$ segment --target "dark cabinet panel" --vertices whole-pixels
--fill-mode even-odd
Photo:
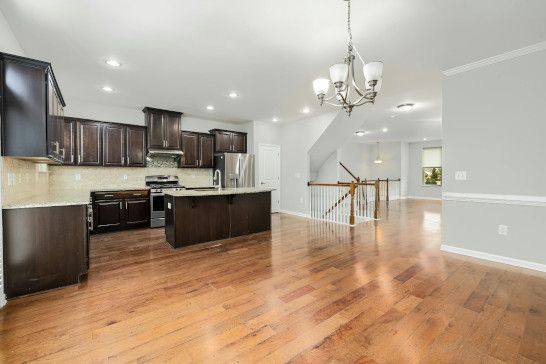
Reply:
[[[245,194],[233,195],[230,201],[230,211],[231,237],[250,234],[271,229],[271,218],[270,214],[271,208],[271,192],[265,192],[263,193]]]
[[[76,206],[65,206],[11,209],[3,209],[4,243],[4,259],[5,291],[8,298],[73,284],[78,283],[83,275],[87,272],[88,246],[87,205],[82,205]]]
[[[149,205],[149,199],[126,199],[125,202],[126,219],[125,222],[127,226],[147,224],[149,220],[149,214],[150,210]]]
[[[164,110],[146,107],[142,110],[145,114],[146,124],[148,128],[148,146],[150,149],[163,150],[181,150],[181,140],[180,136],[181,130],[181,117],[182,113],[174,111]]]
[[[165,136],[165,149],[176,150],[181,149],[180,132],[181,132],[180,123],[180,116],[171,114],[166,112],[163,116],[164,120]]]
[[[201,134],[199,138],[199,143],[200,163],[200,167],[205,168],[213,168],[214,156],[214,136],[210,135]]]
[[[218,131],[220,132],[215,133],[215,138],[216,152],[231,152],[232,150],[232,133],[230,132]]]
[[[150,148],[161,149],[165,147],[164,131],[163,122],[163,117],[162,113],[158,112],[150,111],[146,115],[148,130],[148,143]]]
[[[120,124],[102,124],[103,155],[102,158],[104,166],[124,166],[125,164],[125,127]]]
[[[181,132],[182,149],[183,153],[184,153],[180,159],[180,167],[199,167],[199,134],[190,132]]]
[[[213,129],[208,132],[214,135],[215,152],[221,153],[226,152],[247,153],[247,135],[246,133],[230,131],[228,130]]]
[[[231,149],[235,152],[244,153],[248,152],[247,151],[246,134],[238,133],[234,133],[232,134],[232,138],[233,148]]]
[[[132,126],[126,126],[126,141],[127,149],[126,154],[127,158],[126,163],[127,166],[138,167],[146,167],[146,128],[142,127]]]
[[[98,166],[102,164],[101,135],[101,122],[85,121],[77,121],[76,143],[78,148],[77,153],[78,156],[77,163],[79,165]]]
[[[50,63],[22,57],[0,53],[0,108],[2,112],[1,134],[2,140],[2,155],[7,156],[28,158],[43,162],[49,159],[61,163],[63,158],[63,132],[64,126],[62,121],[64,101],[56,83]]]
[[[96,228],[103,228],[107,227],[110,228],[114,227],[118,228],[122,226],[123,220],[122,214],[123,208],[123,200],[111,200],[109,201],[99,201],[94,204],[94,211],[96,224]]]
[[[63,123],[64,127],[63,130],[64,142],[63,140],[64,148],[64,153],[63,164],[68,165],[73,165],[75,162],[75,151],[76,153],[75,146],[75,122],[71,120],[64,120]]]

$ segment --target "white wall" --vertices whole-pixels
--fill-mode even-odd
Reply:
[[[338,179],[338,151],[331,154],[318,171],[316,175],[312,180],[317,182],[326,183],[337,183]]]
[[[24,53],[7,22],[3,14],[0,9],[0,51],[18,55],[24,55]],[[3,231],[1,215],[0,216],[0,307],[4,306],[6,302],[4,291],[3,262]],[[2,162],[0,162],[0,176],[2,171]],[[1,185],[2,178],[0,178],[0,190],[2,190]],[[0,204],[1,206],[2,196],[0,192]]]
[[[380,164],[373,163],[377,155],[377,145],[365,143],[345,143],[339,150],[338,157],[341,162],[358,177],[362,179],[387,179],[385,178],[394,179],[400,178],[401,174],[401,144],[398,142],[380,143],[380,155],[384,163]],[[348,180],[349,176],[341,167],[338,167],[340,175],[344,181]]]
[[[452,75],[444,78],[443,101],[444,188],[445,199],[452,193],[453,199],[443,201],[442,231],[444,244],[464,254],[484,254],[486,258],[500,260],[513,264],[530,266],[546,271],[546,204],[540,201],[546,201],[546,169],[544,161],[546,154],[546,110],[543,105],[546,98],[546,51],[542,50]],[[455,181],[455,171],[467,171],[467,181]],[[497,227],[502,224],[508,226],[508,235],[499,235]],[[527,196],[528,203],[508,200],[514,196]],[[480,198],[461,201],[469,194],[479,194]]]
[[[400,196],[403,198],[407,197],[408,193],[409,168],[409,143],[405,142],[401,142],[401,167],[400,180],[401,178],[400,187]]]
[[[407,196],[412,198],[441,199],[442,193],[442,186],[428,185],[424,185],[422,178],[422,149],[430,147],[442,147],[442,141],[426,141],[428,142],[409,143],[408,169],[407,173],[408,175]],[[445,175],[445,169],[443,168],[443,178]]]
[[[310,179],[310,162],[308,153],[310,149],[333,119],[333,114],[326,114],[280,125],[281,126],[281,186],[282,190],[281,203],[281,210],[299,213],[308,214],[309,207],[308,190],[307,183]]]

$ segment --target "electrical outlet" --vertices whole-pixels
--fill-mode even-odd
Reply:
[[[75,179],[76,181],[80,181],[81,179],[81,175],[80,173],[76,173],[75,175]]]
[[[128,177],[125,173],[125,175],[123,175],[123,179],[126,180],[128,179]]]
[[[467,176],[466,171],[456,171],[455,174],[455,180],[461,181],[465,181],[467,180]]]
[[[501,235],[508,235],[508,226],[506,225],[498,225],[498,234]]]

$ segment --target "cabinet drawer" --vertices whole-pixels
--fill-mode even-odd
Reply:
[[[146,198],[150,195],[148,190],[132,190],[130,191],[111,191],[95,192],[94,196],[96,201],[101,200],[129,199],[133,199]]]

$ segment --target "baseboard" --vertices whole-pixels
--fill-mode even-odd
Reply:
[[[470,202],[479,203],[502,204],[510,205],[533,206],[546,207],[546,196],[511,195],[492,194],[474,193],[467,193],[445,192],[442,194],[443,200],[450,201]]]
[[[429,200],[440,201],[443,199],[439,198],[428,197],[414,196],[406,196],[406,199],[414,199]]]
[[[477,251],[466,249],[444,244],[441,245],[441,250],[445,252],[453,253],[472,257],[476,258],[495,262],[528,269],[544,272],[546,272],[546,265],[542,264],[518,259]]]
[[[296,216],[306,218],[310,218],[310,215],[308,214],[296,212],[285,210],[279,210],[279,213],[281,213]]]

